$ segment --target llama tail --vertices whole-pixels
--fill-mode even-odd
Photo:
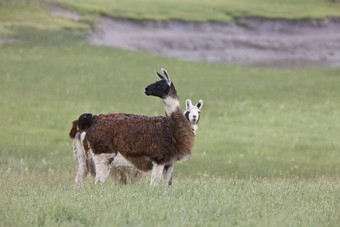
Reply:
[[[78,132],[78,120],[76,120],[72,122],[72,127],[69,133],[70,138],[74,139],[76,135]]]
[[[70,131],[69,136],[73,139],[75,138],[76,134],[80,131],[84,131],[91,127],[92,124],[94,123],[96,116],[89,113],[85,113],[85,114],[80,115],[78,120],[76,120],[72,122],[72,127]]]

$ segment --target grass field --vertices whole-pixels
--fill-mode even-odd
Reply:
[[[274,18],[297,19],[316,19],[328,17],[340,17],[340,5],[328,0],[261,0],[245,0],[241,1],[235,0],[202,0],[198,1],[194,0],[148,0],[144,1],[132,0],[124,0],[126,1],[117,0],[54,0],[57,2],[72,9],[85,13],[93,13],[115,17],[119,17],[135,19],[166,20],[173,19],[193,21],[227,21],[236,19],[240,17],[257,17]]]
[[[13,24],[22,13],[10,15],[5,5],[7,17],[0,13],[1,22],[7,30],[2,36],[16,38],[18,42],[0,46],[0,211],[0,226],[110,226],[114,225],[141,226],[197,226],[220,226],[224,225],[259,226],[337,226],[340,222],[340,113],[340,69],[282,70],[238,67],[219,64],[191,63],[146,54],[101,47],[94,47],[87,44],[85,27],[61,18],[59,26],[49,30],[52,18],[46,20],[45,27],[38,27],[27,22]],[[117,186],[109,182],[103,185],[91,185],[90,178],[82,188],[74,187],[75,166],[71,150],[71,141],[68,137],[71,122],[84,112],[100,113],[121,112],[151,115],[164,115],[162,100],[144,95],[144,87],[157,79],[152,70],[162,67],[166,68],[176,86],[183,108],[185,99],[190,98],[195,102],[203,98],[204,104],[192,159],[176,165],[174,184],[170,187],[159,186],[151,187],[146,182],[125,186]],[[50,17],[44,10],[35,5],[22,8],[26,15],[35,11],[44,18]]]
[[[298,179],[267,180],[263,179],[249,180],[232,179],[224,180],[216,178],[176,179],[171,187],[162,186],[152,187],[147,183],[142,182],[137,184],[124,186],[114,186],[110,184],[98,185],[87,184],[81,188],[74,187],[71,183],[73,177],[65,170],[47,174],[36,172],[33,177],[21,176],[15,178],[7,176],[1,179],[7,182],[1,189],[0,222],[2,226],[140,226],[280,226],[337,226],[340,220],[339,215],[339,181],[324,179],[309,181]],[[60,176],[66,177],[61,180]]]

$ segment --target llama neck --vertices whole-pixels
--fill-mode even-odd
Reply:
[[[180,111],[180,107],[178,97],[168,96],[167,98],[163,99],[165,112],[166,114],[166,116],[170,116],[174,113],[179,109]]]
[[[198,129],[198,124],[194,123],[191,124],[194,134],[196,134],[196,130]]]

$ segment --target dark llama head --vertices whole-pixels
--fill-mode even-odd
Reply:
[[[71,138],[75,138],[75,137],[79,130],[80,131],[84,131],[88,129],[92,124],[94,122],[94,118],[92,114],[88,113],[84,113],[86,114],[79,115],[81,116],[76,120],[72,122],[72,127],[69,133],[69,135]]]
[[[149,96],[154,96],[158,97],[162,99],[167,99],[165,98],[170,97],[178,99],[176,90],[174,85],[171,81],[169,76],[165,69],[161,69],[165,77],[159,73],[155,71],[156,75],[160,78],[160,80],[147,86],[145,89],[145,94]]]
[[[87,129],[92,125],[93,121],[93,115],[89,113],[87,113],[80,115],[80,116],[78,120],[78,126],[80,131],[83,131]]]

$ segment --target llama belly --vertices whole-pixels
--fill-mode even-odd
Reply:
[[[156,164],[166,165],[183,158],[183,155],[176,152],[171,152],[171,149],[162,149],[154,148],[156,149],[148,150],[136,150],[126,149],[128,150],[121,149],[117,149],[118,152],[132,164],[138,169],[143,171],[147,171],[152,169],[153,162],[158,163]]]
[[[183,161],[187,160],[191,158],[191,153],[186,153],[188,154],[184,154],[177,156],[177,160],[175,161]]]
[[[138,169],[142,171],[150,171],[152,168],[152,162],[148,157],[142,156],[125,156],[123,155],[124,158],[134,166]]]

